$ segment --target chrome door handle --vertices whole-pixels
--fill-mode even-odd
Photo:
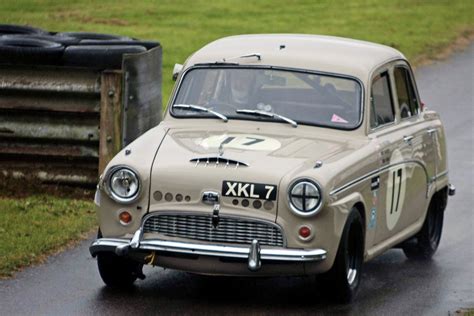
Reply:
[[[435,128],[431,128],[427,130],[427,133],[431,135],[432,135],[432,134],[437,132],[437,129]]]
[[[404,136],[403,139],[405,142],[406,143],[410,145],[411,145],[411,141],[412,141],[414,137],[411,135],[407,136]]]

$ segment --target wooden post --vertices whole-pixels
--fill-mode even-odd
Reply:
[[[121,149],[122,137],[122,71],[104,71],[101,75],[101,90],[100,113],[99,153],[99,175],[101,174],[108,163]]]

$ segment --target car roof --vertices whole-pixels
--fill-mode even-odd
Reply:
[[[252,35],[239,35],[222,38],[208,44],[193,54],[186,62],[185,69],[197,64],[222,62],[235,63],[242,65],[263,65],[303,69],[347,75],[356,77],[363,81],[367,80],[374,69],[390,60],[405,59],[402,53],[388,46],[357,40],[330,36],[295,34],[254,34]],[[238,58],[242,55],[259,54],[261,59],[254,57]]]

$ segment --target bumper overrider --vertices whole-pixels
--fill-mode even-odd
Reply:
[[[92,243],[89,250],[93,257],[102,252],[113,252],[119,256],[126,256],[138,251],[165,253],[183,254],[203,256],[216,257],[223,259],[246,259],[248,263],[248,269],[251,271],[258,271],[264,261],[276,261],[289,263],[304,262],[317,262],[325,259],[327,252],[323,249],[298,249],[267,247],[261,246],[257,239],[253,240],[250,246],[230,246],[219,244],[207,244],[187,242],[183,242],[155,239],[143,239],[143,229],[139,228],[131,239],[111,238],[99,238]]]

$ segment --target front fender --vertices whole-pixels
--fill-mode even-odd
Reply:
[[[138,199],[130,204],[125,204],[119,203],[109,197],[105,190],[102,175],[95,198],[96,210],[100,228],[104,237],[121,237],[125,236],[130,237],[140,226],[142,217],[147,213],[149,206],[149,192],[151,180],[150,175],[155,156],[166,134],[167,130],[159,125],[142,135],[117,154],[110,162],[105,169],[103,175],[107,173],[111,167],[119,165],[129,166],[138,173],[141,181],[141,191]],[[118,217],[121,212],[127,210],[132,216],[132,221],[127,225],[121,225]]]

